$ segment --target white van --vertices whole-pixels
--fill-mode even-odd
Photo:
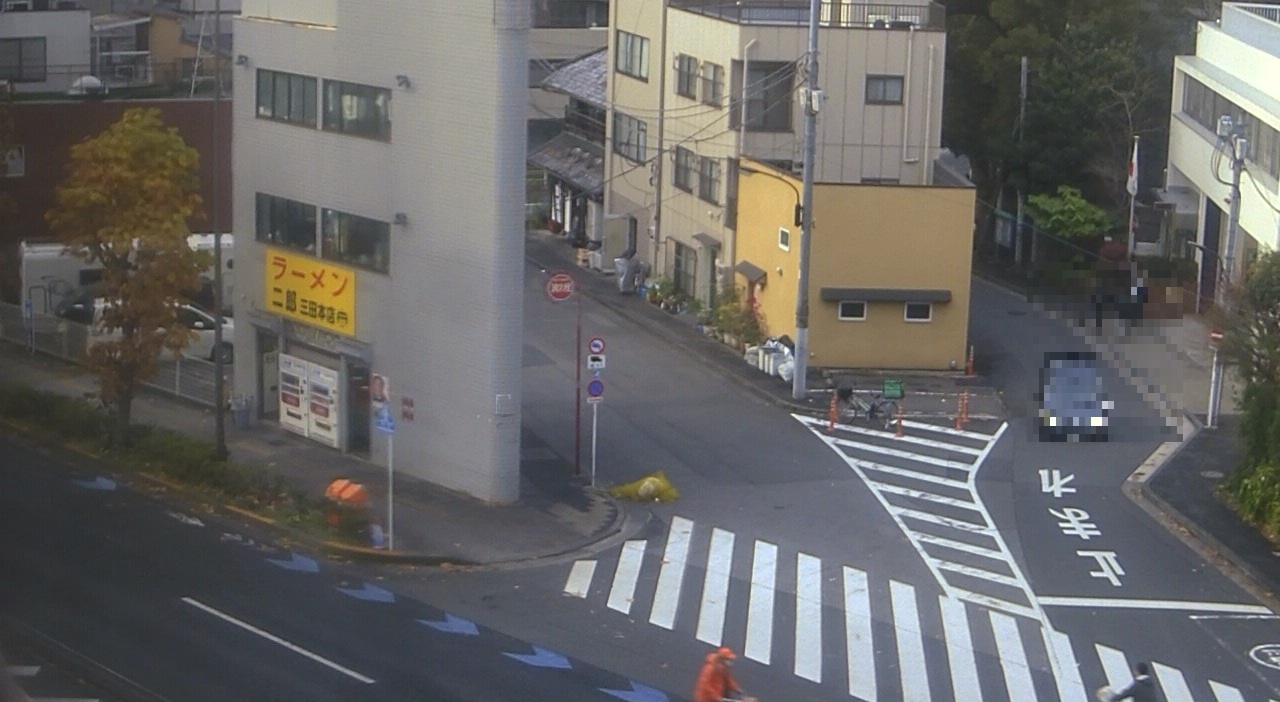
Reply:
[[[181,352],[184,357],[198,358],[212,361],[216,360],[215,351],[215,315],[193,303],[182,302],[178,304],[178,321],[193,333],[188,344]],[[106,304],[104,298],[83,296],[65,301],[56,312],[57,316],[71,322],[83,324],[91,328],[90,341],[112,338],[119,334],[118,330],[107,332],[101,328],[102,315]],[[232,363],[234,356],[233,346],[234,330],[233,321],[225,316],[222,321],[222,332],[221,355],[225,363]],[[162,353],[162,358],[173,359],[176,355],[166,347]]]

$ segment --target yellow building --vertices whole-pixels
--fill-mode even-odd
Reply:
[[[809,317],[810,366],[820,368],[963,369],[966,357],[975,194],[971,187],[956,187],[831,183],[814,184],[814,233],[810,248]],[[795,216],[802,185],[798,178],[760,162],[744,159],[741,166],[736,282],[748,303],[754,306],[768,336],[795,336],[801,235]]]

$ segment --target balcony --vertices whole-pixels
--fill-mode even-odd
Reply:
[[[873,4],[846,2],[839,0],[822,0],[820,7],[820,26],[832,28],[897,29],[911,28],[944,31],[946,27],[945,7],[936,2],[923,2],[916,4]],[[810,2],[803,0],[671,0],[672,7],[741,24],[780,26],[808,26]]]

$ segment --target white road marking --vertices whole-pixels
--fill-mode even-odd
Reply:
[[[957,470],[968,471],[973,470],[973,465],[969,463],[932,457],[927,455],[871,444],[857,442],[839,438],[833,438],[829,440],[836,445],[857,450],[881,454],[917,462],[924,463]]]
[[[1131,682],[1133,674],[1123,652],[1101,644],[1094,644],[1109,686],[1115,691],[1121,690]]]
[[[866,470],[895,475],[915,480],[953,487],[959,489],[967,489],[968,481],[964,479],[959,479],[936,475],[902,467],[882,464],[846,456],[847,462],[854,463]]]
[[[921,542],[964,552],[999,561],[1002,557],[998,550],[983,546],[955,540],[935,535],[922,533],[917,536]]]
[[[777,547],[769,542],[755,541],[751,586],[749,598],[748,617],[744,648],[744,655],[748,658],[767,665],[771,661],[777,557]]]
[[[1210,680],[1209,684],[1218,702],[1245,702],[1244,698],[1239,691],[1235,688]]]
[[[873,641],[868,578],[865,572],[845,566],[843,570],[848,686],[850,696],[872,702],[876,702],[875,651]]]
[[[1029,606],[979,593],[963,588],[952,586],[949,589],[954,597],[986,607],[993,610],[1001,611],[1041,621],[1041,611],[1034,606]]]
[[[1014,588],[1019,587],[1019,581],[1014,577],[993,571],[943,559],[932,558],[933,563],[940,569],[968,576],[990,582],[994,582]]]
[[[373,679],[363,675],[261,629],[192,598],[183,596],[182,601],[205,612],[303,656],[359,681],[366,684],[375,683]]]
[[[1160,609],[1164,610],[1216,612],[1274,616],[1268,608],[1258,605],[1211,602],[1201,602],[1170,600],[1148,600],[1138,599],[1041,596],[1038,601],[1045,606],[1061,606],[1102,608]]]
[[[912,428],[935,432],[941,434],[967,438],[979,441],[992,442],[999,434],[987,434],[965,430],[960,430],[945,426],[907,420],[903,421],[904,428]]]
[[[565,585],[564,592],[573,597],[585,598],[588,594],[595,570],[597,564],[595,560],[579,560],[574,563]]]
[[[953,700],[980,700],[982,696],[976,665],[976,657],[973,648],[964,602],[942,594],[939,599],[952,683]]]
[[[949,451],[974,455],[979,455],[981,449],[913,435],[896,436],[896,432],[871,429],[854,425],[838,424],[839,429],[846,432],[894,440],[902,442],[943,449]],[[908,425],[904,419],[904,428]]]
[[[795,653],[794,674],[817,683],[821,683],[822,663],[822,646],[821,625],[822,615],[821,596],[822,582],[821,559],[807,554],[797,553],[796,570],[797,583],[796,592]]]
[[[927,702],[931,699],[926,675],[921,674],[927,670],[923,645],[923,636],[919,621],[914,588],[907,584],[890,579],[891,603],[898,653],[902,695],[903,699],[915,702]]]
[[[989,615],[1009,697],[1010,700],[1032,700],[1037,698],[1016,619],[992,610]]]
[[[885,492],[927,501],[948,506],[975,511],[980,511],[978,506],[968,500],[948,497],[929,492],[883,483],[875,482],[876,489]]]
[[[1166,702],[1194,702],[1194,699],[1181,672],[1176,669],[1169,667],[1157,662],[1152,662],[1152,670],[1162,689]]]
[[[56,697],[35,697],[29,698],[29,702],[100,702],[100,698],[86,698]]]
[[[41,666],[21,665],[13,665],[7,666],[7,670],[15,677],[33,677],[37,675],[41,669]]]
[[[649,622],[669,630],[673,628],[692,534],[693,522],[683,517],[673,517],[669,531]]]
[[[624,614],[629,614],[632,604],[646,544],[645,540],[629,540],[624,543],[615,570],[615,574],[607,603],[608,608],[618,611]]]
[[[720,646],[722,640],[729,583],[735,537],[734,533],[717,528],[712,533],[697,629],[696,638],[713,646]]]
[[[1041,626],[1042,634],[1054,673],[1060,700],[1084,699],[1088,696],[1081,678],[1078,666],[1069,637],[1047,626]]]
[[[940,525],[968,532],[994,536],[993,531],[989,526],[955,519],[917,510],[890,505],[886,502],[886,509],[897,516],[905,517]],[[913,535],[915,530],[910,530]]]

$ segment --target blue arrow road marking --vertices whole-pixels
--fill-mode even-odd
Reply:
[[[117,485],[115,481],[98,475],[93,481],[77,480],[73,482],[84,488],[88,489],[106,491],[114,491]]]
[[[447,633],[460,634],[472,636],[478,635],[479,631],[477,625],[470,621],[445,613],[445,619],[442,621],[434,621],[421,619],[417,620],[420,623],[439,631]]]
[[[266,559],[268,562],[291,571],[311,573],[315,573],[319,572],[319,568],[318,563],[314,560],[296,553],[292,553],[290,559]]]
[[[379,587],[366,582],[361,589],[349,588],[336,588],[341,592],[347,595],[361,600],[388,603],[392,603],[396,600],[394,594],[388,590]]]
[[[534,646],[534,654],[503,653],[507,656],[524,663],[538,667],[568,669],[572,667],[570,661],[562,655]]]
[[[632,690],[618,690],[599,688],[602,692],[628,702],[668,702],[668,696],[660,690],[628,680]]]

